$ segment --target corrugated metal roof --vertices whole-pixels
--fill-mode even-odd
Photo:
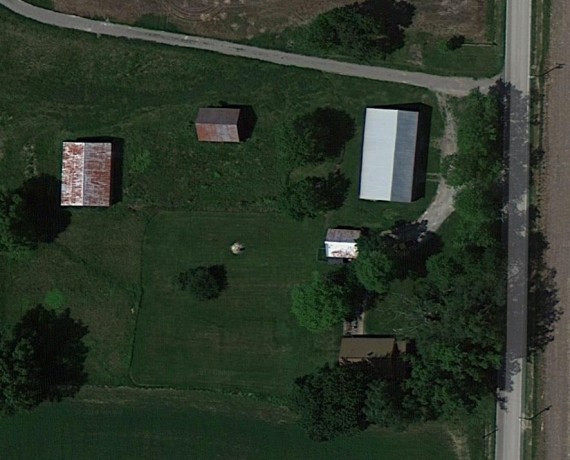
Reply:
[[[366,111],[362,157],[360,192],[359,198],[368,200],[408,202],[412,201],[414,182],[414,165],[416,157],[416,146],[419,116],[418,112],[390,109],[367,108]]]
[[[61,204],[65,206],[111,206],[111,178],[112,144],[105,142],[63,142],[63,149]]]
[[[238,125],[240,114],[240,109],[234,108],[200,108],[195,123],[197,135],[199,141],[214,142],[240,142]]]

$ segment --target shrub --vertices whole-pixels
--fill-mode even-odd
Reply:
[[[188,290],[193,294],[195,298],[201,301],[217,298],[220,294],[227,286],[227,279],[225,267],[221,265],[209,266],[211,267],[200,266],[180,273],[177,278],[178,284],[182,290]]]

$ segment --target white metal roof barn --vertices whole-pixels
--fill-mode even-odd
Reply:
[[[423,190],[419,190],[422,179],[417,177],[419,163],[418,156],[418,141],[419,113],[415,111],[375,108],[366,108],[359,199],[378,201],[411,202],[423,195]]]

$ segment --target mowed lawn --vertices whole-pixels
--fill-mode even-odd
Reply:
[[[3,458],[14,460],[40,459],[44,460],[139,459],[173,459],[316,460],[367,460],[375,458],[386,460],[451,460],[456,459],[450,439],[440,425],[427,425],[402,433],[372,429],[351,438],[341,438],[325,443],[316,443],[308,440],[299,426],[293,424],[288,413],[262,403],[221,395],[202,394],[194,392],[163,392],[159,390],[84,389],[80,398],[55,405],[43,405],[32,413],[0,420],[0,442]]]
[[[323,220],[299,223],[275,214],[162,212],[153,219],[147,229],[143,257],[143,299],[138,321],[133,363],[131,375],[136,383],[147,385],[164,385],[235,390],[259,393],[284,394],[295,377],[310,371],[337,357],[341,328],[322,334],[313,334],[300,327],[290,312],[290,290],[295,284],[309,279],[313,271],[327,268],[326,264],[317,261],[317,253],[323,242],[325,228]],[[227,269],[228,287],[217,300],[197,301],[186,291],[181,291],[174,281],[178,273],[193,266],[223,264]],[[241,255],[232,255],[230,245],[236,241],[243,243],[246,249]]]
[[[129,382],[128,375],[135,321],[131,308],[136,309],[140,295],[140,281],[141,245],[144,231],[145,221],[142,216],[124,209],[115,208],[110,210],[92,209],[77,210],[72,214],[70,226],[55,242],[41,247],[31,259],[19,261],[4,260],[0,266],[0,320],[6,327],[16,321],[24,311],[40,303],[46,304],[46,296],[51,292],[59,292],[60,303],[52,308],[70,308],[72,316],[84,322],[90,328],[85,340],[89,348],[86,365],[91,383],[112,384],[125,384]]]

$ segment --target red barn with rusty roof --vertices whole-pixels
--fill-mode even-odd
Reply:
[[[63,142],[63,149],[61,206],[100,206],[107,207],[111,205],[112,148],[112,144],[108,142]]]
[[[197,136],[199,141],[212,142],[240,142],[241,138],[240,134],[242,121],[240,118],[241,114],[241,109],[237,108],[200,108],[195,123]]]

